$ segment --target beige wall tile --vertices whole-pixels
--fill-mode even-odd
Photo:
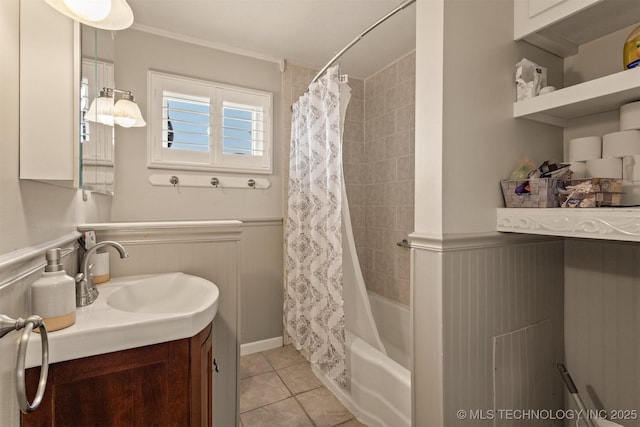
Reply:
[[[398,70],[397,63],[394,63],[383,70],[377,74],[373,76],[373,83],[375,87],[375,94],[378,95],[388,90],[397,84],[398,78]]]
[[[367,162],[376,162],[385,159],[386,149],[384,139],[376,139],[375,141],[369,142],[365,144],[365,157]]]
[[[395,276],[395,259],[393,253],[390,251],[386,251],[376,250],[374,253],[374,270],[378,272],[384,273],[390,276]]]
[[[366,194],[366,185],[360,184],[347,184],[347,196],[350,209],[353,206],[365,206],[367,201]]]
[[[351,94],[352,100],[363,101],[365,100],[364,91],[364,80],[350,78],[348,83],[351,88]]]
[[[396,229],[400,231],[404,231],[408,234],[414,230],[414,206],[398,206],[397,209],[397,218]]]
[[[398,132],[415,129],[415,104],[411,104],[396,110],[396,129]]]
[[[415,77],[415,73],[416,63],[415,61],[416,57],[415,52],[410,54],[399,60],[397,64],[398,70],[399,81],[404,81]]]
[[[415,175],[415,157],[412,153],[411,155],[397,158],[397,178],[400,180],[407,180],[414,179]]]
[[[397,120],[395,111],[392,111],[381,116],[373,120],[373,130],[374,134],[378,137],[385,137],[394,134],[396,131]],[[403,117],[401,122],[403,130],[408,128],[409,118]],[[406,109],[406,106],[405,108],[397,110],[398,112],[402,111]],[[408,109],[402,113],[407,114]]]
[[[385,112],[384,109],[384,99],[385,99],[383,95],[379,95],[367,100],[364,105],[364,109],[365,119],[372,119],[377,117],[381,115]]]
[[[350,140],[356,142],[364,142],[364,123],[360,122],[352,121],[348,121],[350,122],[346,123],[343,132],[343,138],[346,140]]]
[[[410,80],[409,80],[397,85],[385,92],[384,97],[384,107],[383,111],[386,113],[407,105],[414,103],[414,99],[415,97],[413,91],[414,87]]]
[[[355,121],[360,122],[364,121],[364,101],[353,99],[351,99],[348,105],[345,119],[348,121]]]
[[[385,138],[386,152],[385,158],[388,158],[413,154],[415,150],[415,134],[413,130],[407,130],[396,133]]]

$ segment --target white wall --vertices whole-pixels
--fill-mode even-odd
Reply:
[[[82,201],[81,192],[38,182],[18,180],[19,144],[19,0],[2,0],[0,4],[0,50],[2,57],[0,64],[0,256],[8,257],[10,253],[50,241],[74,231],[78,222],[93,221],[109,221],[111,198],[91,194],[87,202]],[[0,363],[0,426],[19,426],[19,412],[15,395],[14,381],[17,335],[13,333],[0,340],[0,352],[5,363]],[[7,283],[0,280],[0,312],[14,317],[29,315],[30,304],[25,297],[25,290],[29,284],[25,280]],[[35,280],[38,274],[29,276],[29,280]]]
[[[110,198],[98,195],[92,196],[88,202],[82,202],[79,191],[31,181],[22,181],[18,180],[19,149],[19,0],[3,0],[0,6],[2,24],[0,28],[0,44],[2,55],[2,61],[0,65],[0,255],[50,240],[74,230],[78,221],[91,220],[108,221],[110,209]],[[55,84],[55,82],[47,82],[43,84]]]
[[[562,86],[562,60],[526,43],[513,43],[513,21],[512,4],[508,1],[483,2],[461,0],[444,2],[442,12],[437,10],[438,0],[418,4],[416,106],[416,205],[415,231],[425,234],[440,234],[495,231],[495,208],[504,205],[498,181],[507,178],[521,156],[528,155],[537,163],[562,160],[562,129],[526,120],[513,120],[512,105],[515,99],[514,64],[525,57],[547,67],[549,84]]]
[[[282,218],[282,191],[281,140],[281,76],[278,64],[220,51],[135,30],[129,29],[116,34],[115,63],[115,80],[120,88],[132,91],[142,111],[144,117],[148,117],[147,106],[147,70],[154,70],[233,85],[272,92],[274,101],[273,109],[274,137],[273,174],[266,177],[272,182],[268,190],[255,191],[235,189],[153,187],[147,182],[150,174],[199,174],[186,172],[152,169],[147,169],[147,128],[116,129],[116,153],[115,194],[112,213],[114,221],[203,219]],[[204,176],[213,176],[210,172]]]
[[[191,220],[233,219],[254,220],[243,230],[241,274],[242,298],[242,325],[241,342],[245,343],[282,336],[282,181],[282,121],[281,116],[282,82],[278,64],[179,41],[136,30],[130,29],[116,33],[115,54],[115,79],[118,87],[132,91],[145,117],[147,117],[147,70],[154,70],[266,91],[273,93],[273,125],[274,133],[273,174],[264,176],[270,180],[272,186],[267,190],[154,187],[147,181],[151,174],[189,174],[213,176],[211,173],[188,172],[147,168],[147,127],[124,129],[116,127],[115,194],[113,198],[112,220],[117,221]],[[214,176],[225,176],[222,172]]]
[[[554,282],[558,292],[562,290],[562,261],[541,257],[545,249],[534,243],[510,246],[509,238],[496,233],[495,208],[504,206],[498,181],[506,178],[522,156],[529,155],[537,163],[562,160],[562,130],[551,126],[511,117],[515,97],[514,66],[523,56],[548,68],[550,85],[562,86],[562,60],[527,44],[513,42],[513,5],[511,1],[431,0],[417,3],[416,138],[416,202],[414,244],[412,264],[412,292],[414,425],[475,425],[473,420],[458,421],[454,409],[483,409],[491,406],[487,399],[494,390],[491,338],[533,324],[548,315],[540,312],[527,317],[512,317],[517,311],[534,313],[531,303],[522,293],[521,279],[546,269],[559,273]],[[491,300],[492,296],[477,292],[489,292],[499,282],[510,297],[510,304]],[[536,266],[516,256],[520,254],[535,254]],[[563,248],[550,244],[560,256]],[[464,306],[465,301],[479,303]]]

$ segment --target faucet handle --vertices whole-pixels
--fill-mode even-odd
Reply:
[[[75,275],[75,282],[78,283],[84,280],[85,278],[85,277],[84,273],[80,272]]]

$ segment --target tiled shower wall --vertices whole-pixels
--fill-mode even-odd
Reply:
[[[364,81],[350,77],[351,97],[346,116],[343,139],[343,159],[345,180],[357,252],[367,288],[383,296],[406,305],[409,303],[409,251],[395,245],[413,231],[414,191],[414,167],[415,53],[411,53],[388,66]],[[312,69],[288,62],[283,73],[284,150],[285,179],[288,179],[289,149],[291,126],[291,106],[304,92],[317,71]]]
[[[414,216],[415,106],[415,53],[411,53],[388,66],[366,80],[364,84],[364,166],[359,170],[364,180],[362,184],[366,196],[363,208],[364,222],[357,216],[353,217],[354,226],[364,227],[365,231],[354,234],[367,289],[405,305],[409,305],[409,251],[395,245],[413,231]]]

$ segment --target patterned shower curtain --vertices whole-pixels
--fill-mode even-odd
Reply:
[[[284,322],[286,331],[296,349],[308,351],[310,362],[317,365],[340,384],[345,384],[345,341],[342,284],[341,190],[342,184],[342,134],[340,122],[340,94],[339,71],[337,66],[329,69],[317,82],[311,84],[306,93],[293,105],[292,118],[287,230],[286,235],[286,286],[284,296]]]

